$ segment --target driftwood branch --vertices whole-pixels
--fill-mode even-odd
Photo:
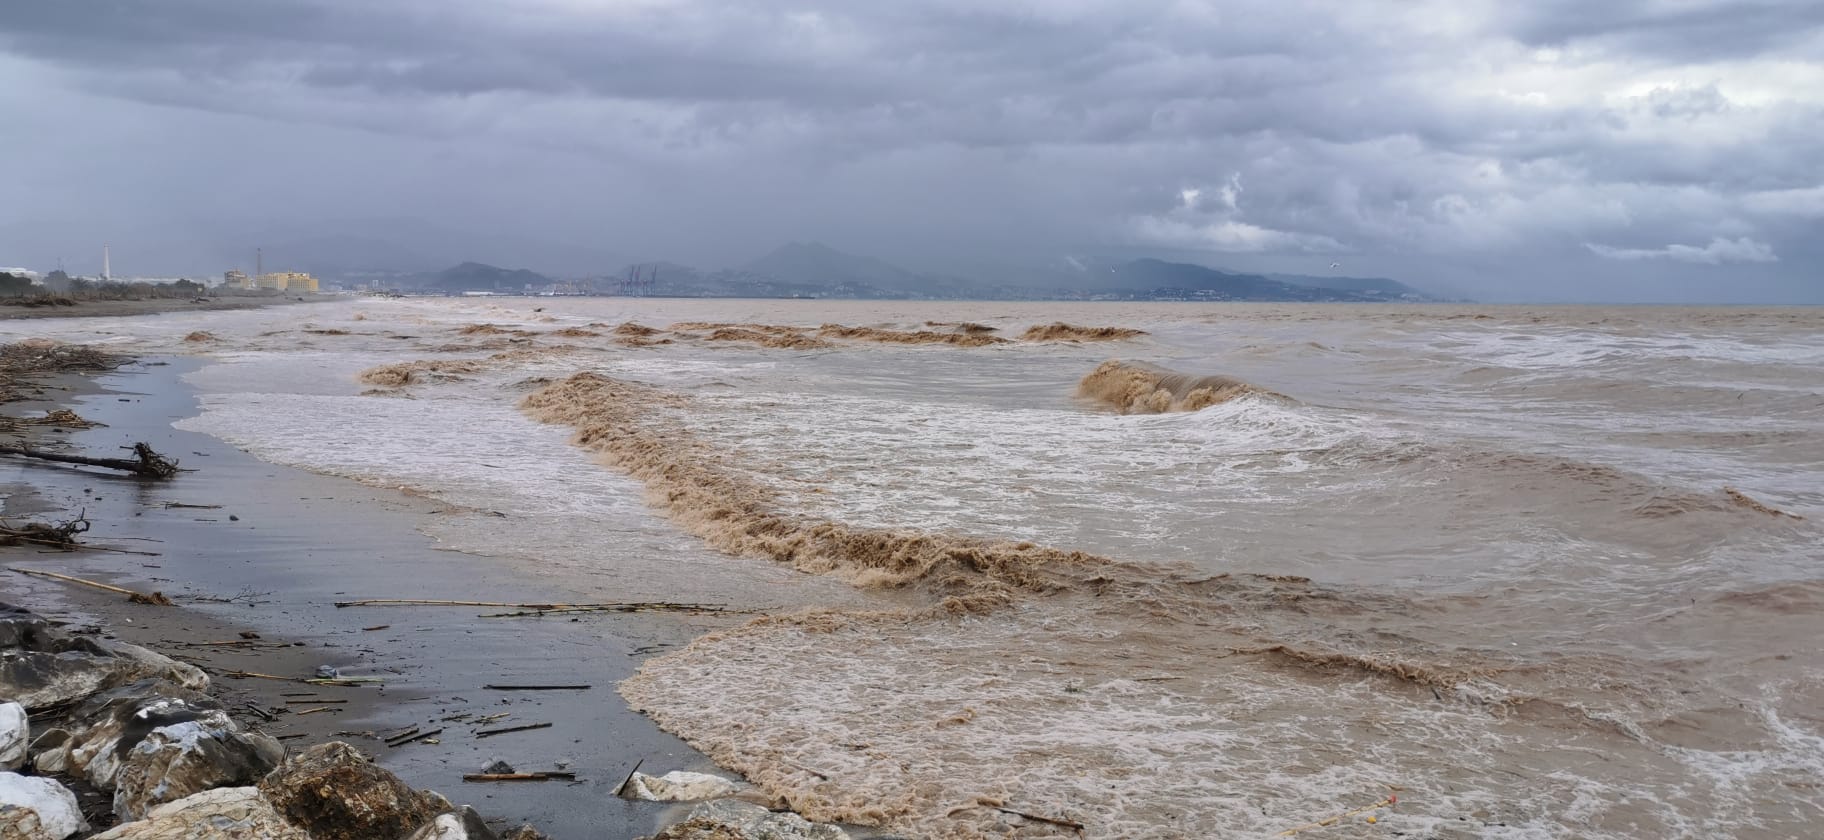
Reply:
[[[51,572],[23,569],[11,566],[10,570],[24,575],[37,576],[76,584],[100,590],[128,596],[128,600],[133,603],[166,606],[174,606],[173,602],[160,592],[155,591],[149,594],[106,584]]]
[[[484,738],[502,734],[548,728],[554,725],[548,722],[480,731],[473,735],[477,738]]]
[[[545,615],[591,612],[626,612],[659,611],[698,613],[737,613],[749,611],[730,609],[724,605],[660,602],[563,604],[555,603],[520,603],[456,600],[416,599],[365,599],[335,602],[336,608],[386,606],[456,606],[510,608],[525,611],[506,613],[484,614],[483,618],[535,617]]]
[[[575,780],[575,774],[571,772],[548,771],[546,772],[500,773],[465,774],[462,781],[469,782],[526,781]]]
[[[0,454],[13,455],[50,462],[98,467],[118,470],[143,477],[162,480],[173,478],[179,472],[177,462],[168,459],[153,450],[144,442],[134,444],[133,450],[136,457],[132,459],[93,458],[48,452],[21,447],[0,446]]]

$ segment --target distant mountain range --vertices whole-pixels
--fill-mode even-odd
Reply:
[[[1067,268],[1021,270],[1015,280],[997,282],[913,271],[875,258],[846,253],[818,243],[791,243],[743,266],[707,272],[675,263],[647,263],[628,267],[613,275],[559,279],[525,269],[508,269],[469,261],[441,271],[366,276],[386,288],[427,293],[495,292],[508,293],[543,292],[698,297],[890,299],[1298,301],[1322,302],[1421,301],[1437,298],[1391,279],[1233,273],[1193,264],[1150,259],[1122,260],[1074,259]]]

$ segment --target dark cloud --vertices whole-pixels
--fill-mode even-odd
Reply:
[[[1262,2],[1037,0],[904,2],[675,0],[268,0],[0,3],[0,106],[28,125],[81,125],[88,133],[0,128],[40,200],[0,212],[0,250],[22,247],[2,234],[28,223],[192,230],[182,242],[249,235],[245,227],[327,233],[356,206],[362,218],[427,218],[449,229],[505,229],[585,246],[707,263],[738,260],[783,239],[818,238],[904,260],[963,252],[1042,257],[1094,249],[1163,249],[1230,264],[1271,261],[1277,271],[1320,267],[1339,254],[1413,280],[1448,282],[1491,296],[1521,280],[1540,295],[1586,293],[1600,286],[1652,295],[1654,271],[1713,271],[1718,295],[1739,291],[1729,272],[1752,269],[1765,288],[1817,299],[1802,262],[1824,178],[1824,5],[1773,0],[1363,4],[1338,0]],[[1509,267],[1549,253],[1558,286]]]

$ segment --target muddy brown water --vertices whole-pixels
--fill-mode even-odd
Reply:
[[[620,690],[664,727],[814,816],[869,822],[926,836],[1054,836],[1059,829],[982,804],[1080,821],[1090,837],[1255,837],[1399,796],[1399,805],[1341,827],[1424,837],[1809,837],[1823,820],[1824,578],[1817,573],[1824,497],[1824,313],[1814,309],[1007,304],[518,299],[495,301],[354,301],[291,314],[251,312],[59,326],[62,338],[213,357],[185,378],[201,392],[200,412],[177,423],[236,443],[261,457],[483,513],[422,518],[426,535],[515,571],[509,583],[620,598],[728,602],[767,608],[786,617],[717,631],[647,663]],[[1112,358],[1147,365],[1160,382],[1244,382],[1256,389],[1193,410],[1123,415],[1077,394],[1084,377]],[[667,332],[641,348],[563,330],[627,322],[751,324],[825,332],[832,347],[790,349]],[[931,322],[980,322],[1009,337],[1051,322],[1141,329],[1145,335],[1103,342],[881,343],[842,336],[916,332]],[[463,363],[390,389],[360,383],[362,370],[435,358]],[[619,384],[574,405],[557,389],[581,372]],[[579,668],[612,647],[559,632]],[[203,349],[180,343],[194,329],[221,338]],[[325,568],[298,585],[325,591]]]

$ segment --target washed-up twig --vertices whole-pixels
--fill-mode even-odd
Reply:
[[[75,537],[90,530],[90,523],[83,514],[73,519],[59,524],[29,523],[17,528],[0,521],[0,543],[25,542],[53,546],[71,550],[80,545]]]
[[[553,723],[541,723],[524,725],[477,732],[474,737],[478,738],[484,738],[497,735],[523,731],[540,729],[552,727]]]
[[[426,739],[444,732],[444,728],[438,728],[429,731],[411,734],[407,736],[386,741],[389,748],[395,748]]]
[[[474,724],[485,724],[501,720],[512,715],[510,712],[503,712],[480,717],[470,722]]]
[[[235,678],[257,678],[281,681],[296,682],[305,682],[299,678],[281,676],[255,672],[241,671],[224,671],[221,675],[226,677]]]
[[[274,720],[275,716],[271,713],[252,704],[247,704],[243,707],[248,711],[252,712],[269,722]]]
[[[296,733],[294,734],[288,734],[275,736],[276,740],[288,740],[307,737],[307,733]]]
[[[338,708],[333,706],[319,706],[313,708],[295,711],[295,715],[301,716],[324,712],[331,712],[342,711]]]
[[[216,504],[198,504],[168,501],[163,503],[163,507],[169,509],[220,509],[224,506]]]
[[[507,691],[535,691],[558,690],[589,690],[592,685],[503,685],[489,684],[482,687],[486,690]]]
[[[794,768],[810,774],[824,781],[828,781],[832,778],[829,774],[798,764],[789,761],[785,763]]]
[[[176,462],[162,457],[143,442],[134,445],[133,450],[136,456],[133,460],[121,459],[93,458],[40,451],[22,447],[0,446],[0,454],[5,454],[58,463],[100,467],[124,471],[143,477],[163,480],[175,477],[179,470]]]
[[[173,602],[160,592],[155,591],[149,594],[97,582],[51,572],[32,570],[10,567],[11,571],[26,575],[43,577],[81,585],[100,590],[128,596],[128,600],[133,603],[166,606],[174,606]]]
[[[560,604],[530,604],[495,602],[451,600],[406,599],[366,599],[362,600],[334,602],[337,608],[368,606],[458,606],[503,607],[531,609],[550,609],[565,606]]]
[[[499,618],[536,617],[579,613],[612,612],[624,613],[657,611],[663,612],[708,613],[748,613],[754,611],[731,609],[722,605],[661,602],[633,602],[625,603],[582,605],[562,605],[549,608],[537,608],[522,612],[483,614],[480,618]]]
[[[300,700],[288,700],[284,702],[289,705],[308,705],[331,704],[347,704],[349,701],[345,699],[302,699]]]
[[[564,772],[552,771],[550,772],[500,773],[466,774],[462,777],[465,782],[525,781],[568,780],[575,780],[575,774],[571,772]]]
[[[301,682],[314,685],[322,685],[342,687],[354,687],[366,684],[379,684],[384,683],[384,679],[379,677],[337,677],[329,678],[311,678],[299,680]]]
[[[1310,830],[1335,824],[1348,817],[1397,804],[1398,800],[1397,795],[1390,794],[1387,798],[1373,804],[1342,813],[1326,819],[1294,827],[1278,833],[1275,837],[1287,837]]]
[[[623,781],[615,790],[612,795],[619,797],[627,785],[638,771],[643,764],[643,757],[635,762],[635,764]]]
[[[1066,819],[1049,817],[1025,812],[1000,806],[989,806],[995,811],[1042,823],[1068,828],[1081,832],[1086,830],[1086,826],[1082,823]]]
[[[391,625],[385,624],[362,628],[362,632],[370,632],[388,629]]]

